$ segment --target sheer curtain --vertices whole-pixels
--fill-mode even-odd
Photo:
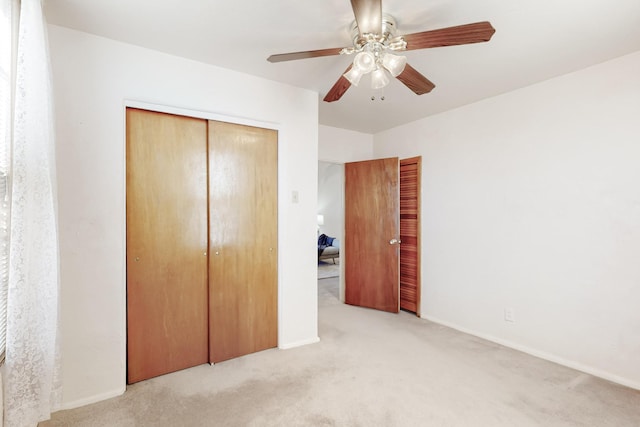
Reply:
[[[57,342],[59,278],[55,165],[55,152],[52,111],[52,91],[45,25],[40,0],[20,0],[20,4],[15,75],[13,137],[10,174],[12,183],[11,196],[9,251],[9,274],[7,304],[7,323],[5,373],[5,426],[36,426],[38,421],[49,418],[51,412],[59,407],[60,396],[58,348]]]

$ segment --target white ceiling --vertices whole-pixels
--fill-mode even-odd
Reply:
[[[393,81],[385,89],[385,101],[370,101],[371,91],[366,84],[350,88],[340,101],[326,104],[322,99],[348,65],[351,57],[335,56],[269,64],[266,59],[270,54],[350,46],[349,26],[354,19],[349,0],[302,1],[298,0],[245,1],[199,0],[45,0],[45,14],[49,23],[67,27],[282,82],[318,92],[320,124],[369,133],[375,133],[434,114],[640,50],[640,0],[383,0],[383,11],[396,17],[399,34],[410,33],[487,20],[496,28],[496,33],[488,43],[410,51],[406,53],[409,63],[437,86],[431,93],[417,96],[398,81]]]

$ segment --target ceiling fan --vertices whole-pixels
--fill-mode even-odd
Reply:
[[[331,102],[339,100],[353,83],[356,87],[363,75],[371,74],[372,89],[379,89],[389,84],[389,75],[395,77],[416,94],[421,95],[429,92],[436,86],[407,63],[406,57],[395,54],[399,51],[468,44],[489,41],[495,30],[489,22],[480,22],[403,35],[396,35],[396,22],[392,16],[382,13],[381,0],[350,0],[356,21],[351,26],[353,41],[353,47],[324,49],[272,55],[266,60],[273,63],[285,61],[343,54],[348,55],[355,54],[353,62],[324,97],[324,101]]]

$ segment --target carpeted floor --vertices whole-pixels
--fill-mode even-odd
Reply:
[[[344,305],[338,301],[338,278],[319,280],[319,331],[322,342],[288,350],[269,350],[211,366],[205,365],[142,382],[129,387],[123,396],[73,410],[60,412],[42,426],[398,426],[510,426],[573,426],[616,427],[640,425],[640,391],[629,389],[456,331],[418,318],[407,313],[392,314]]]
[[[323,279],[335,277],[338,277],[340,273],[340,267],[339,260],[336,260],[335,263],[332,261],[318,261],[318,279]]]

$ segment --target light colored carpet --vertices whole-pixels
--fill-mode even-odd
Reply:
[[[334,265],[333,261],[318,261],[318,279],[323,279],[335,277],[338,277],[340,272],[340,267],[339,260],[336,260],[336,262]]]
[[[269,350],[211,366],[204,365],[130,386],[123,396],[73,410],[60,412],[42,426],[415,426],[526,426],[579,426],[616,427],[640,425],[640,392],[630,389],[425,321],[407,313],[391,314],[344,305],[338,301],[338,279],[319,280],[319,319],[320,343],[288,350]]]

